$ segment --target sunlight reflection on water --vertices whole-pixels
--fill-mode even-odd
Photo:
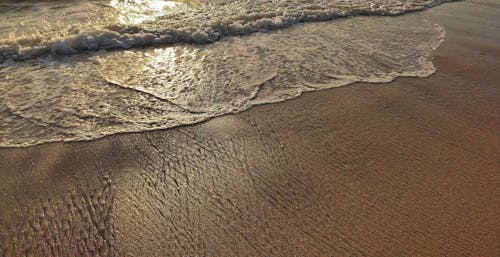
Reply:
[[[138,24],[147,21],[151,21],[158,17],[172,13],[179,12],[186,8],[191,8],[195,5],[190,1],[184,1],[180,0],[176,1],[152,0],[111,0],[110,5],[116,9],[119,13],[118,19],[121,23],[128,24]]]

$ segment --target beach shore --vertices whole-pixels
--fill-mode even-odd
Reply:
[[[222,116],[199,124],[158,131],[112,135],[95,141],[44,144],[26,148],[0,149],[0,256],[347,256],[498,256],[500,232],[500,134],[500,2],[475,0],[442,5],[430,10],[432,19],[446,29],[447,39],[435,53],[434,62],[439,71],[427,78],[399,78],[387,84],[358,83],[345,87],[307,93],[295,99],[280,103],[257,106],[241,113]]]

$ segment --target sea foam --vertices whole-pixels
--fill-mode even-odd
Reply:
[[[227,37],[211,44],[179,44],[172,46],[141,48],[131,48],[119,51],[107,51],[93,45],[93,51],[75,54],[63,44],[57,46],[55,50],[71,54],[62,56],[47,55],[23,61],[8,60],[0,65],[0,147],[12,147],[27,146],[46,142],[88,140],[116,133],[159,129],[194,123],[228,113],[243,111],[254,105],[277,102],[296,97],[305,92],[347,85],[356,82],[388,82],[399,76],[426,77],[435,71],[432,61],[432,53],[444,39],[444,30],[428,20],[428,13],[423,12],[395,17],[356,17],[349,19],[300,24],[289,28],[242,37]],[[144,43],[157,38],[142,36]],[[110,45],[129,42],[117,40],[106,44]],[[204,39],[204,33],[197,36]],[[78,42],[87,41],[83,37]]]
[[[411,1],[393,0],[377,0],[373,1],[355,0],[348,1],[342,0],[327,1],[321,0],[273,1],[269,0],[235,1],[218,0],[189,2],[157,1],[162,2],[182,3],[175,7],[157,10],[158,6],[151,6],[149,11],[142,0],[124,1],[111,0],[113,1],[87,1],[70,4],[53,3],[54,7],[46,3],[35,3],[29,11],[10,13],[0,19],[0,46],[0,62],[8,60],[26,60],[48,55],[70,55],[89,51],[117,49],[127,49],[158,45],[170,45],[178,43],[200,44],[214,42],[228,36],[236,36],[271,30],[285,28],[298,23],[323,21],[352,16],[366,15],[375,16],[393,16],[425,9],[451,0],[415,0]],[[142,17],[138,22],[131,17]],[[92,7],[92,12],[87,11]],[[39,22],[41,18],[45,22]]]

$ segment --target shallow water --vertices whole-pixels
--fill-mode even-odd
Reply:
[[[282,28],[301,22],[320,21],[359,15],[396,15],[425,9],[450,0],[415,0],[411,1],[393,0],[240,0],[233,1],[221,0],[107,0],[59,1],[30,1],[0,4],[0,61],[9,59],[24,60],[48,54],[73,54],[84,51],[103,49],[124,49],[156,45],[179,43],[205,43],[217,41],[227,36],[244,35],[257,32]]]
[[[109,52],[98,44],[90,50],[56,43],[59,47],[65,48],[70,55],[61,55],[58,51],[20,59],[5,55],[0,67],[0,147],[27,146],[46,142],[88,140],[116,133],[158,129],[194,123],[227,113],[241,111],[257,104],[277,102],[295,97],[304,92],[346,85],[355,82],[387,82],[399,76],[428,76],[435,71],[431,61],[432,51],[437,48],[444,38],[444,29],[430,22],[425,12],[392,17],[358,17],[328,21],[304,23],[287,28],[265,32],[255,32],[250,35],[226,37],[210,44],[184,44],[190,40],[174,45],[154,44],[146,48],[129,47]],[[95,23],[75,22],[82,27],[103,27],[114,19],[115,24],[128,22],[128,29],[134,26],[163,35],[159,28],[171,28],[176,21],[173,9],[190,17],[180,21],[187,28],[190,21],[205,11],[208,2],[185,2],[173,4],[163,3],[165,9],[155,9],[138,22],[137,18],[126,19],[117,14],[111,18],[95,19]],[[220,14],[232,17],[242,10],[258,12],[275,4],[283,4],[287,14],[296,12],[296,8],[306,8],[323,11],[334,6],[348,6],[353,10],[362,10],[369,1],[317,1],[316,6],[306,1],[263,1],[259,6],[253,1],[231,2],[230,7],[221,7],[221,1],[210,1],[228,12],[233,9],[235,14]],[[430,1],[417,1],[412,5],[407,3],[398,5],[396,1],[379,1],[386,3],[384,13],[410,6],[420,7],[435,3]],[[63,5],[58,10],[66,11],[80,5],[94,5],[98,2],[83,2],[73,5],[67,2],[51,2],[47,5]],[[50,37],[51,32],[66,33],[60,27],[52,26],[53,31],[41,33],[42,37]],[[24,48],[39,47],[35,44],[49,44],[50,40],[40,39],[36,43],[30,42]],[[196,25],[207,30],[214,29],[207,20]],[[9,10],[7,16],[26,10]],[[3,20],[14,19],[4,15]],[[24,28],[18,31],[29,34]],[[105,5],[118,4],[111,1]],[[260,20],[252,16],[255,22]]]

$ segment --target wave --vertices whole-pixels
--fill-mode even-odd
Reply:
[[[18,62],[0,63],[0,147],[22,147],[49,142],[90,140],[117,133],[134,132],[168,128],[195,123],[232,112],[239,112],[258,104],[279,102],[296,97],[305,92],[347,85],[356,82],[388,82],[399,76],[426,77],[435,71],[432,61],[432,53],[444,39],[444,29],[430,21],[425,12],[395,17],[359,17],[332,22],[304,23],[285,30],[281,30],[244,37],[229,37],[214,43],[201,45],[187,44],[120,51],[103,51],[58,57],[49,56]]]
[[[0,62],[11,60],[26,60],[48,55],[72,55],[84,52],[103,50],[139,48],[157,45],[168,45],[180,43],[191,44],[204,44],[218,41],[224,37],[246,35],[253,33],[286,28],[298,23],[323,21],[354,16],[395,16],[410,12],[420,11],[452,0],[382,1],[333,1],[326,3],[322,1],[308,1],[302,0],[296,1],[292,4],[284,2],[277,6],[266,5],[263,1],[255,1],[251,4],[247,1],[237,1],[228,7],[225,1],[216,0],[205,4],[200,7],[182,11],[174,14],[167,13],[152,20],[137,24],[124,24],[118,23],[108,24],[97,29],[82,32],[69,28],[69,35],[57,36],[48,39],[41,33],[27,37],[16,37],[8,39],[0,40]]]

